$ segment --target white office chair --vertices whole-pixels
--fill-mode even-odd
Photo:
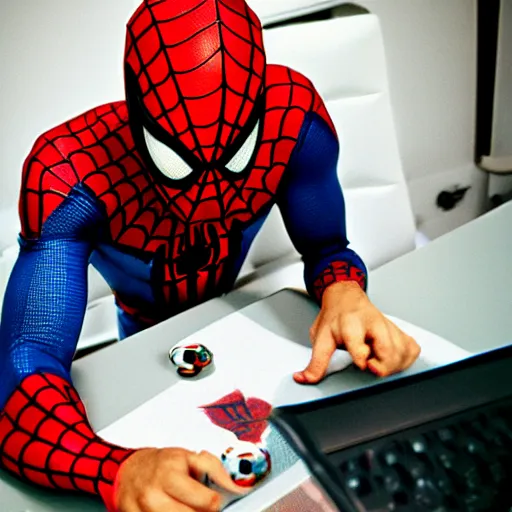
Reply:
[[[338,131],[341,145],[339,175],[346,199],[348,232],[351,245],[363,258],[371,270],[415,248],[415,232],[414,221],[400,159],[388,89],[388,82],[383,40],[377,17],[371,14],[357,15],[271,28],[265,31],[265,43],[269,62],[287,65],[303,73],[311,79],[324,99]],[[287,235],[280,215],[276,208],[256,239],[242,273],[247,287],[262,294],[271,293],[284,286],[303,287],[302,264]],[[303,0],[291,0],[279,2],[268,0],[248,0],[265,23],[291,19],[316,10],[343,4],[344,2],[314,2]]]
[[[349,238],[353,247],[364,259],[371,270],[413,249],[415,245],[415,229],[406,185],[402,171],[389,96],[384,47],[378,19],[371,13],[267,29],[264,34],[269,62],[285,64],[305,74],[312,80],[323,97],[339,133],[341,145],[339,172],[346,200]],[[277,209],[272,213],[254,242],[236,287],[258,299],[285,287],[304,288],[302,264],[286,233],[280,214]],[[89,271],[89,302],[78,348],[85,348],[116,338],[117,330],[113,295],[102,277],[91,267]],[[265,23],[280,21],[343,3],[305,0],[248,0]],[[4,257],[4,284],[17,252],[16,248],[10,248]]]

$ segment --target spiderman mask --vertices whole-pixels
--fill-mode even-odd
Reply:
[[[140,154],[176,217],[186,224],[226,221],[245,210],[249,215],[249,206],[241,195],[246,176],[254,165],[261,134],[263,115],[263,83],[266,65],[259,20],[243,0],[182,0],[177,1],[148,1],[143,4],[129,22],[125,63],[126,93],[132,133]]]

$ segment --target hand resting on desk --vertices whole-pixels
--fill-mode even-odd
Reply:
[[[206,474],[218,486],[235,495],[243,495],[246,491],[234,484],[218,458],[207,452],[196,453],[188,450],[173,448],[165,449],[142,449],[132,455],[120,469],[117,498],[119,512],[192,512],[196,511],[207,512],[218,512],[222,506],[222,495],[200,483]]]
[[[301,384],[317,384],[327,375],[329,364],[338,347],[346,348],[352,357],[355,365],[362,370],[368,369],[373,373],[382,377],[406,370],[415,362],[420,353],[420,347],[414,339],[406,334],[380,312],[370,301],[360,286],[352,282],[339,282],[328,287],[323,296],[321,310],[310,331],[313,348],[311,359],[306,369],[294,375],[295,381]]]

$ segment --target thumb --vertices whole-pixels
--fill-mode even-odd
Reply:
[[[325,328],[320,330],[315,341],[314,340],[311,359],[307,367],[301,372],[294,374],[295,381],[300,384],[317,384],[325,377],[330,361],[336,349],[336,344],[330,328]]]

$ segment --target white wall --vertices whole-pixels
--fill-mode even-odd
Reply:
[[[512,2],[504,0],[501,4],[500,17],[500,28],[498,46],[495,99],[493,118],[493,132],[491,152],[491,156],[505,163],[506,170],[512,168],[512,46]],[[490,177],[489,195],[500,194],[508,196],[512,191],[512,174],[505,175],[494,175]]]
[[[497,62],[496,91],[493,121],[492,157],[512,157],[512,54],[512,2],[504,0],[501,4]]]
[[[446,232],[472,219],[484,211],[487,188],[487,175],[474,166],[474,143],[476,104],[476,0],[360,0],[356,2],[379,16],[382,26],[387,55],[391,95],[404,171],[408,180],[413,207],[420,229],[433,237]],[[473,186],[463,203],[452,212],[444,213],[436,207],[436,199],[440,190],[469,185]]]
[[[478,215],[482,211],[487,177],[473,166],[473,153],[476,80],[476,0],[360,0],[359,3],[378,15],[382,24],[388,59],[392,100],[405,173],[410,185],[412,201],[420,227],[432,236],[445,232]],[[1,211],[16,206],[22,162],[36,136],[46,129],[93,106],[122,97],[122,64],[125,23],[140,0],[90,0],[86,3],[75,0],[20,0],[0,2],[0,62],[2,73],[0,106],[0,250],[3,236],[14,237],[18,228],[14,221],[3,221]],[[472,190],[462,205],[451,213],[442,213],[435,206],[436,195],[444,188],[457,185],[473,185]]]

